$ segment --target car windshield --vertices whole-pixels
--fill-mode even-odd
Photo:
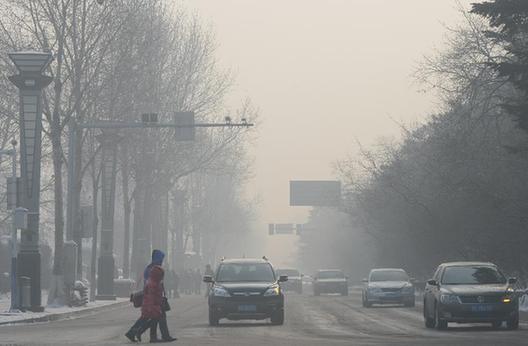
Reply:
[[[327,279],[344,278],[344,276],[343,272],[339,271],[322,271],[317,273],[317,278],[322,279]]]
[[[279,269],[278,271],[277,269],[277,274],[280,275],[284,275],[292,277],[296,277],[300,276],[300,274],[297,270],[291,269]]]
[[[408,276],[405,271],[397,270],[380,270],[378,271],[373,271],[370,275],[370,281],[376,282],[383,281],[407,281],[409,280]]]
[[[271,265],[264,263],[228,263],[219,265],[218,274],[217,272],[216,281],[221,282],[272,282],[276,280]]]
[[[442,277],[442,284],[449,285],[462,285],[485,284],[502,284],[506,283],[506,279],[495,267],[487,266],[457,266],[455,267],[448,267],[446,268]]]

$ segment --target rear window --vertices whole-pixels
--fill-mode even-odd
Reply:
[[[410,280],[406,272],[399,270],[380,270],[378,271],[373,271],[370,275],[370,281],[378,282],[381,281],[406,281]]]
[[[278,269],[277,272],[278,275],[284,275],[288,276],[295,277],[301,276],[300,275],[299,271],[291,269]]]
[[[456,266],[454,267],[446,267],[442,277],[442,284],[449,285],[461,285],[484,284],[506,284],[506,279],[503,275],[497,268],[489,266]]]
[[[344,273],[341,271],[322,271],[317,273],[317,278],[324,279],[345,278],[344,277]]]
[[[227,263],[220,265],[216,277],[216,281],[221,282],[271,282],[275,281],[275,276],[270,264],[264,263]]]

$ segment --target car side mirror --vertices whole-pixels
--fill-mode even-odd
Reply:
[[[213,283],[214,281],[212,277],[213,276],[207,275],[203,277],[203,282],[208,283]]]
[[[517,283],[518,282],[517,278],[513,277],[512,277],[508,279],[508,284],[512,285]]]
[[[362,280],[363,283],[368,283],[368,279],[364,278]]]
[[[280,276],[279,277],[278,282],[284,282],[288,281],[288,276],[286,275],[282,275]]]
[[[427,282],[428,285],[434,286],[438,286],[438,282],[437,281],[433,279],[429,279]]]

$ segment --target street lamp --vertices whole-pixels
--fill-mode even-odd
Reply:
[[[20,74],[10,76],[9,80],[20,90],[20,152],[22,192],[21,197],[21,205],[28,210],[28,228],[22,231],[20,249],[17,259],[17,277],[24,276],[31,278],[30,305],[32,311],[43,311],[41,304],[39,234],[40,179],[42,126],[42,109],[41,98],[42,90],[51,83],[52,77],[42,74],[52,61],[52,54],[48,52],[23,51],[8,54]]]

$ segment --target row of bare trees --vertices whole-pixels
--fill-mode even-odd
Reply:
[[[43,180],[49,180],[53,187],[42,192],[53,201],[52,216],[48,221],[53,227],[55,256],[53,273],[60,282],[62,273],[61,262],[65,230],[65,169],[68,159],[74,159],[77,179],[70,202],[75,206],[88,205],[99,206],[101,174],[99,132],[78,130],[77,138],[81,138],[72,154],[67,151],[67,129],[74,122],[80,123],[95,120],[138,121],[142,113],[158,113],[160,122],[172,122],[174,112],[194,110],[197,122],[212,122],[221,120],[229,113],[232,117],[252,119],[257,113],[248,101],[237,110],[226,109],[224,101],[233,81],[232,74],[219,68],[215,55],[214,34],[200,22],[199,18],[165,0],[114,0],[110,1],[80,0],[5,0],[0,5],[0,52],[0,71],[3,77],[14,71],[6,57],[8,51],[29,49],[53,51],[54,60],[48,72],[54,80],[44,97],[45,139],[45,156]],[[199,130],[194,142],[177,142],[172,129],[147,129],[125,130],[115,134],[120,137],[118,158],[119,180],[118,216],[122,221],[124,246],[116,245],[115,249],[124,260],[119,260],[127,276],[139,271],[148,259],[148,249],[154,244],[167,244],[163,238],[172,222],[161,220],[157,212],[172,205],[172,191],[181,190],[192,192],[189,176],[197,172],[212,179],[226,174],[241,177],[237,184],[228,184],[228,193],[236,195],[232,208],[241,207],[240,188],[246,180],[247,161],[244,142],[248,139],[248,130],[227,128],[219,130]],[[0,84],[1,144],[10,139],[17,128],[14,89],[3,78]],[[80,230],[79,207],[73,213],[73,233],[79,239]],[[97,230],[97,216],[93,227]]]
[[[420,125],[412,127],[402,125],[402,141],[383,141],[373,148],[361,148],[359,155],[339,162],[336,167],[345,187],[343,210],[348,216],[348,223],[335,231],[335,236],[353,246],[359,234],[369,235],[363,244],[367,244],[373,257],[369,266],[403,267],[424,280],[440,262],[458,260],[479,260],[496,262],[512,274],[528,278],[528,257],[526,251],[528,240],[528,186],[526,182],[528,163],[526,134],[518,125],[517,119],[504,105],[523,96],[511,81],[495,68],[498,62],[511,59],[503,43],[489,32],[493,30],[485,17],[462,11],[464,24],[450,29],[446,48],[425,59],[416,72],[417,79],[442,99],[442,110]],[[354,256],[349,247],[337,248],[332,257],[354,268]],[[312,222],[321,221],[321,210],[312,214]],[[306,246],[313,247],[318,245],[305,236]]]

